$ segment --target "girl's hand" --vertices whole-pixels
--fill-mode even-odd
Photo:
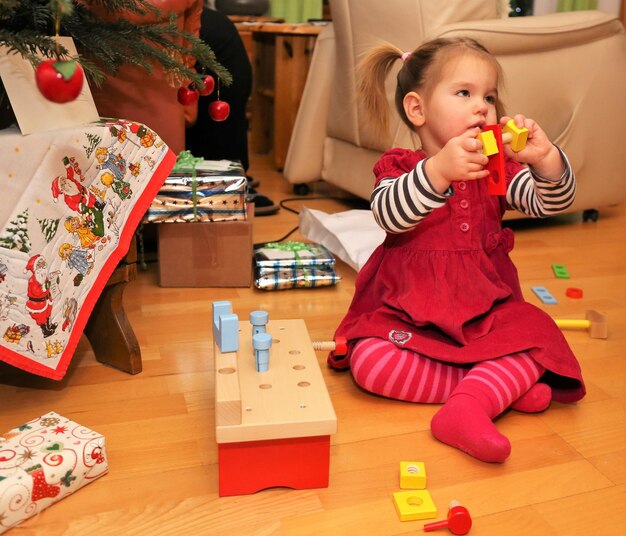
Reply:
[[[482,144],[476,137],[480,131],[479,127],[468,130],[459,136],[450,139],[436,155],[428,159],[425,165],[425,170],[434,189],[441,193],[445,192],[452,182],[482,179],[490,174],[484,167],[488,162],[488,157],[482,154]]]
[[[533,120],[521,114],[518,114],[513,117],[515,124],[519,127],[526,127],[528,130],[528,137],[526,145],[521,151],[515,152],[510,148],[509,144],[503,144],[505,155],[519,162],[527,164],[532,167],[534,171],[543,177],[549,180],[551,179],[557,181],[561,176],[564,169],[562,160],[558,149],[554,146],[540,126]],[[500,124],[505,124],[512,118],[505,116],[500,119]]]

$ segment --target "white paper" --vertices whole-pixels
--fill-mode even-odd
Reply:
[[[385,237],[385,233],[376,222],[371,211],[367,210],[352,210],[331,214],[316,210],[303,207],[300,216],[300,231],[302,235],[314,242],[324,245],[332,253],[358,272],[374,251],[383,241]]]

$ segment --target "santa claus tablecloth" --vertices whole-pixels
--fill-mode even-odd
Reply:
[[[22,136],[16,127],[0,131],[0,334],[0,359],[32,373],[59,380],[64,376],[89,315],[108,279],[127,251],[136,227],[175,163],[176,157],[155,133],[143,125],[121,120],[102,121],[83,126]]]
[[[108,469],[104,436],[53,412],[49,412],[0,435],[0,533],[31,517],[106,473]]]

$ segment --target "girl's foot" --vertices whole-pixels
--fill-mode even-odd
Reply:
[[[536,383],[525,393],[521,397],[511,404],[511,409],[527,413],[535,413],[544,411],[549,407],[552,397],[552,390],[546,383]]]
[[[498,432],[491,419],[476,399],[466,394],[459,394],[450,397],[440,410],[436,413],[431,422],[431,430],[435,438],[442,442],[459,449],[482,461],[489,462],[504,462],[511,452],[511,446],[509,440],[503,435]]]

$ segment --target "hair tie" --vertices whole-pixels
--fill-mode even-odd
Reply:
[[[401,56],[402,61],[405,62],[411,54],[411,52],[404,52]]]

